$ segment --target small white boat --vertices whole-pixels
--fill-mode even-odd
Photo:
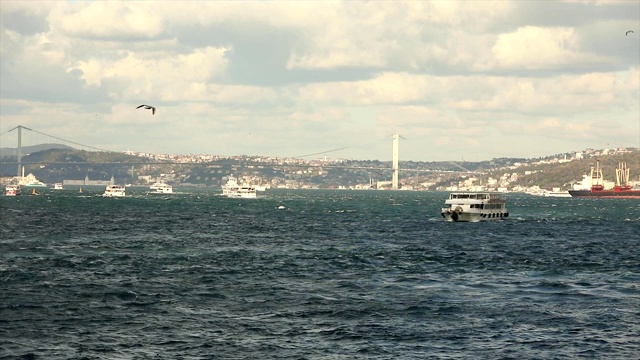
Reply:
[[[503,220],[509,216],[506,206],[506,201],[504,194],[493,192],[455,192],[450,194],[441,211],[441,215],[448,221],[455,222],[473,222]]]
[[[566,190],[562,190],[558,187],[554,187],[551,191],[547,191],[543,196],[552,197],[571,197],[571,194]]]
[[[125,195],[125,186],[119,185],[108,185],[105,190],[103,194],[104,197],[124,197]]]
[[[7,185],[5,188],[5,195],[8,196],[14,196],[21,195],[21,189],[20,185]]]
[[[164,183],[156,183],[151,186],[150,187],[150,194],[173,194],[173,190],[172,185],[171,185]]]
[[[30,181],[22,185],[26,187],[42,188],[46,188],[47,186],[47,184],[37,180],[33,180],[35,181]]]
[[[55,183],[54,186],[54,190],[61,190],[65,189],[63,187],[63,183]]]
[[[257,193],[256,188],[252,185],[239,185],[236,180],[234,176],[229,176],[227,183],[222,186],[223,196],[235,198],[257,198]]]

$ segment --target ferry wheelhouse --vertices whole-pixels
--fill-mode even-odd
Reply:
[[[509,216],[506,206],[506,200],[504,194],[493,192],[455,192],[450,194],[448,199],[445,200],[445,205],[441,211],[442,217],[451,222],[474,222],[503,220]]]

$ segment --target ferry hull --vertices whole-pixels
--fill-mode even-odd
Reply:
[[[47,185],[43,183],[27,183],[20,186],[27,188],[47,188]]]
[[[503,220],[508,217],[508,213],[472,213],[464,212],[460,213],[453,211],[442,211],[441,214],[446,221],[453,222],[474,222],[497,221]]]
[[[569,190],[569,194],[573,197],[580,197],[603,198],[635,198],[640,199],[640,190],[628,190],[624,191],[604,190],[593,191],[589,190]]]

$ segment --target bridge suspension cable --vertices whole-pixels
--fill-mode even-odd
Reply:
[[[320,152],[302,155],[294,156],[291,158],[301,158],[305,157],[319,155],[334,152],[363,145],[367,144],[387,138],[392,136],[394,135],[388,135],[381,138],[370,140],[363,143],[347,146],[335,149]]]
[[[34,132],[48,137],[52,138],[83,147],[101,151],[106,152],[115,152],[115,151],[103,149],[88,145],[83,144],[69,140],[58,137],[25,127],[20,125],[2,133],[0,136],[8,133],[19,128],[20,128]]]

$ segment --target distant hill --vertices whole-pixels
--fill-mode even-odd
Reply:
[[[575,160],[567,163],[534,165],[526,168],[521,168],[517,170],[521,173],[525,170],[530,171],[529,175],[521,176],[514,184],[525,186],[536,185],[543,187],[566,187],[582,179],[582,175],[590,172],[590,167],[595,166],[598,160],[603,173],[604,180],[615,181],[616,177],[615,172],[617,167],[620,162],[625,162],[630,169],[630,179],[634,181],[638,180],[640,176],[640,152],[633,153],[604,155],[590,157],[580,160]],[[511,170],[502,170],[492,173],[493,176],[498,177],[505,173],[511,173],[515,171]]]
[[[76,180],[89,176],[91,180],[109,180],[112,176],[120,179],[126,179],[130,183],[133,177],[130,172],[132,164],[140,164],[150,162],[151,160],[118,152],[102,152],[79,150],[68,147],[64,148],[55,148],[23,154],[23,162],[25,174],[33,173],[39,180],[48,183],[61,182],[65,179]],[[14,176],[17,171],[15,163],[16,159],[15,154],[5,158],[4,164],[0,164],[0,176]]]
[[[26,146],[22,146],[21,152],[23,156],[29,154],[37,152],[42,151],[53,149],[75,149],[69,146],[61,144],[38,144],[40,145]],[[12,148],[4,147],[0,149],[0,157],[8,157],[17,156],[17,148]]]
[[[174,185],[183,183],[218,187],[226,181],[226,177],[232,174],[239,178],[256,179],[261,183],[313,186],[328,188],[368,183],[372,181],[389,181],[392,176],[391,162],[375,160],[352,160],[336,165],[324,166],[305,162],[286,164],[275,162],[256,162],[253,157],[243,156],[223,158],[204,163],[178,163],[167,160],[159,160],[116,152],[101,152],[78,150],[61,144],[42,144],[44,145],[23,147],[23,163],[26,173],[33,173],[39,180],[49,183],[83,179],[88,176],[92,180],[107,180],[113,177],[120,183],[145,184],[146,180],[137,178],[141,175],[156,178],[171,179]],[[433,162],[401,161],[401,184],[409,184],[419,189],[425,186],[433,189],[456,184],[472,176],[481,184],[486,184],[490,179],[510,179],[512,185],[550,187],[568,187],[580,179],[598,159],[606,180],[615,180],[615,166],[622,161],[627,163],[630,169],[630,179],[637,180],[640,176],[640,151],[634,148],[631,152],[602,155],[601,151],[584,154],[584,159],[561,163],[558,159],[570,158],[571,154],[558,154],[544,158],[531,159],[511,158],[501,158],[477,162],[465,162],[437,161]],[[16,149],[4,148],[0,166],[0,176],[16,176]]]

